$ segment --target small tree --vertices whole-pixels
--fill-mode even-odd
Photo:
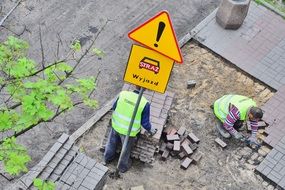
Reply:
[[[27,170],[26,164],[31,160],[25,147],[16,143],[16,136],[43,122],[48,122],[53,120],[62,113],[71,109],[75,106],[83,103],[88,106],[95,107],[97,104],[96,100],[90,98],[95,89],[96,77],[76,78],[74,75],[74,71],[81,62],[83,57],[92,52],[99,57],[103,55],[101,51],[93,47],[95,39],[91,44],[83,53],[81,49],[80,41],[75,41],[71,46],[71,50],[72,58],[59,60],[49,64],[44,63],[44,53],[42,48],[42,64],[37,64],[31,59],[27,57],[29,46],[27,42],[11,36],[4,42],[0,43],[0,132],[11,130],[14,131],[14,136],[5,139],[0,142],[0,159],[4,164],[4,168],[9,174],[16,175]],[[67,62],[71,60],[76,63],[71,67]],[[40,184],[37,180],[35,184]],[[42,43],[40,38],[41,46],[42,47]]]

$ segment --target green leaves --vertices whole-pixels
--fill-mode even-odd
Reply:
[[[0,161],[3,161],[4,165],[4,169],[10,174],[13,175],[17,175],[21,172],[26,172],[27,170],[26,164],[31,160],[31,159],[27,153],[27,151],[23,146],[16,143],[16,139],[17,138],[13,137],[5,140],[4,141],[0,146]]]
[[[79,40],[76,40],[72,43],[71,48],[72,49],[75,51],[80,51],[81,49],[81,45]]]
[[[0,91],[2,103],[0,105],[0,132],[12,130],[17,133],[33,127],[42,122],[46,121],[50,121],[64,112],[83,102],[86,105],[93,108],[97,106],[97,101],[89,98],[94,91],[96,81],[94,77],[84,78],[79,78],[74,76],[74,70],[82,59],[76,59],[76,54],[73,55],[73,60],[76,63],[74,67],[63,61],[57,61],[49,64],[39,65],[34,61],[28,58],[27,54],[29,46],[27,42],[10,36],[5,42],[0,42],[0,70],[1,74],[0,81]],[[0,161],[3,161],[6,171],[11,174],[14,175],[27,171],[26,165],[30,158],[27,153],[26,149],[22,146],[16,143],[16,139],[13,137],[5,140],[0,146]],[[42,181],[35,180],[35,185],[39,189],[52,189],[54,184]],[[70,47],[75,51],[80,51],[81,47],[80,43],[77,39]],[[103,56],[103,52],[95,47],[92,51],[98,56]]]
[[[12,124],[12,122],[10,114],[8,111],[2,111],[4,112],[0,112],[0,132],[3,131],[4,131],[11,128]]]
[[[34,179],[33,185],[39,190],[54,190],[56,186],[53,182],[49,181],[43,181],[43,180],[39,178],[35,178],[37,179]]]
[[[104,56],[104,52],[101,50],[97,48],[93,48],[92,51],[94,54],[100,58],[102,58]]]
[[[18,62],[15,62],[12,64],[6,67],[6,73],[9,73],[10,76],[16,78],[28,76],[34,72],[35,72],[35,64],[32,60],[25,58],[21,58],[16,61]]]

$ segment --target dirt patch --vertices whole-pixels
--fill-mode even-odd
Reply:
[[[238,94],[252,97],[261,107],[274,93],[258,82],[247,76],[229,63],[206,49],[198,46],[195,42],[189,42],[182,49],[184,60],[184,64],[176,64],[173,70],[168,90],[176,93],[175,99],[169,114],[169,121],[166,126],[172,126],[178,129],[182,126],[196,134],[201,141],[199,145],[199,149],[203,154],[202,160],[196,165],[191,165],[186,171],[179,168],[181,160],[169,157],[165,162],[160,160],[160,155],[157,155],[153,164],[149,165],[134,161],[132,168],[118,180],[109,178],[106,185],[106,189],[128,189],[134,186],[143,185],[145,189],[243,189],[262,189],[266,187],[262,183],[262,179],[254,173],[254,169],[263,157],[243,144],[232,139],[226,141],[229,145],[224,151],[215,144],[214,140],[218,135],[214,128],[216,122],[210,106],[218,98],[225,94]],[[99,151],[100,143],[111,116],[110,112],[99,122],[94,127],[91,131],[81,138],[78,143],[83,151],[91,157],[99,161],[102,161],[103,154]],[[195,88],[191,89],[187,89],[187,81],[192,79],[197,81]],[[115,168],[116,162],[109,165],[111,171]]]

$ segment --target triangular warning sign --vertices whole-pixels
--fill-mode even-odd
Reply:
[[[183,62],[180,50],[173,27],[171,22],[170,17],[167,11],[162,11],[155,16],[144,23],[130,32],[128,33],[129,38],[152,49],[153,50],[158,52],[162,54],[179,63]]]

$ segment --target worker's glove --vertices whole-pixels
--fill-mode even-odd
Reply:
[[[156,134],[157,130],[157,129],[152,127],[149,131],[150,135],[152,136]]]
[[[234,136],[234,138],[243,142],[246,140],[244,136],[239,132],[235,131],[232,135]]]

